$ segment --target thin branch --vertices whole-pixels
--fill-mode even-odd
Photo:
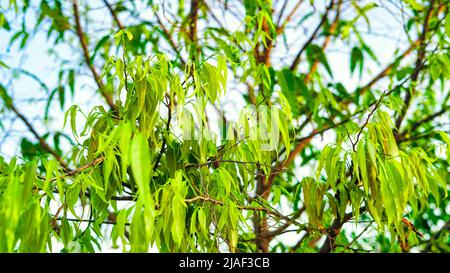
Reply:
[[[387,66],[381,71],[372,79],[366,84],[358,89],[357,91],[359,96],[364,94],[367,91],[375,84],[382,79],[387,76],[398,63],[399,60],[403,59],[411,53],[412,53],[414,48],[418,45],[419,41],[418,40],[413,43],[400,55],[391,63]],[[352,100],[345,100],[343,101],[344,105],[348,105]]]
[[[379,107],[386,93],[384,91],[382,94],[375,105],[375,106],[369,114],[364,123],[361,127],[356,137],[356,139],[354,143],[352,143],[352,147],[354,152],[356,152],[356,146],[358,143],[360,139],[360,137],[364,129],[367,125],[369,123],[370,119],[375,112]]]
[[[324,14],[321,19],[319,24],[297,54],[290,68],[292,71],[296,70],[300,62],[302,53],[306,50],[306,49],[313,41],[324,23],[325,23],[328,16],[329,11],[333,8],[334,2],[334,0],[331,0],[329,5],[328,5]]]
[[[310,232],[307,231],[304,235],[294,246],[290,248],[290,252],[293,253],[295,253],[298,248],[301,247],[301,246],[305,240],[309,237],[310,233]]]
[[[100,76],[96,70],[92,62],[89,52],[86,39],[85,41],[85,35],[82,28],[80,20],[80,16],[78,8],[78,0],[73,0],[73,9],[75,21],[76,31],[79,41],[83,51],[85,62],[89,68],[102,96],[103,96],[109,106],[113,111],[117,110],[111,95],[107,93],[102,83]]]
[[[96,166],[102,162],[103,162],[104,158],[105,157],[100,157],[95,159],[91,162],[82,166],[79,168],[65,173],[65,175],[60,178],[72,177],[92,167]]]
[[[97,221],[95,220],[86,219],[68,218],[62,218],[60,217],[56,220],[66,220],[71,222],[84,223],[94,223]],[[117,223],[116,221],[112,221],[108,220],[110,221],[104,221],[99,224],[101,224],[116,225]],[[131,224],[129,223],[125,223],[126,226],[128,226]]]
[[[190,11],[188,16],[189,18],[188,23],[189,21],[189,33],[188,33],[190,44],[191,42],[190,59],[193,61],[195,61],[199,54],[200,49],[197,43],[198,37],[197,29],[198,21],[198,13],[201,3],[204,0],[191,0],[191,2]]]
[[[40,146],[47,152],[51,154],[59,163],[65,170],[70,170],[67,164],[57,152],[53,149],[50,146],[45,140],[42,136],[39,135],[39,134],[33,126],[28,120],[15,106],[12,102],[13,101],[4,101],[8,104],[6,106],[15,113],[18,118],[25,124],[28,129],[32,134],[39,142]]]
[[[170,99],[167,105],[168,109],[168,115],[166,125],[165,131],[166,129],[166,135],[163,139],[162,145],[161,148],[160,153],[159,153],[154,166],[153,168],[153,172],[155,172],[157,169],[161,159],[166,149],[167,139],[170,133],[170,127],[172,115],[172,107]]]
[[[284,0],[283,4],[280,10],[278,18],[276,22],[276,26],[275,24],[277,31],[281,26],[281,20],[283,16],[287,6],[287,4],[289,0]],[[299,0],[300,2],[304,0]]]
[[[322,50],[324,51],[328,45],[331,40],[331,38],[334,34],[339,22],[341,9],[343,0],[338,0],[338,3],[335,17],[332,23],[329,28],[329,30],[322,45]],[[319,59],[316,59],[313,63],[309,72],[306,74],[304,82],[306,83],[310,80],[311,76],[317,69],[319,63]]]
[[[402,141],[407,133],[416,131],[420,126],[435,119],[435,118],[440,116],[444,114],[448,111],[450,110],[450,105],[446,105],[448,106],[444,106],[441,110],[426,117],[414,123],[409,129],[405,130],[400,134],[396,137],[397,142],[400,141]]]
[[[119,28],[120,29],[124,29],[124,26],[119,19],[116,13],[112,7],[107,0],[103,0],[104,3],[109,11],[115,22]]]
[[[187,169],[192,168],[196,168],[213,165],[219,163],[226,163],[245,164],[249,164],[262,166],[270,168],[271,167],[270,165],[266,165],[259,162],[250,161],[246,161],[228,160],[223,159],[221,160],[212,160],[204,163],[196,164],[189,164],[184,167]]]
[[[96,166],[102,162],[103,162],[104,158],[105,157],[99,157],[89,163],[86,164],[74,170],[70,170],[65,173],[64,175],[50,179],[50,182],[53,182],[59,179],[64,179],[70,177],[72,177],[92,167]],[[38,175],[37,177],[42,180],[46,180],[46,178]]]
[[[411,78],[412,82],[412,86],[416,84],[421,69],[418,69],[418,67],[423,67],[422,64],[424,61],[426,53],[426,36],[428,32],[429,28],[429,23],[433,15],[433,11],[435,2],[435,0],[431,0],[428,8],[426,14],[421,35],[419,39],[419,50],[415,66],[416,68]],[[402,122],[410,105],[411,100],[412,96],[412,93],[415,93],[415,89],[413,86],[412,90],[408,91],[406,94],[404,106],[401,110],[401,112],[397,119],[395,123],[395,127],[399,130]]]
[[[292,224],[288,222],[286,222],[286,223],[275,230],[267,233],[266,235],[269,237],[273,237],[281,234]],[[304,212],[306,211],[306,207],[304,205],[303,207],[296,211],[292,217],[291,218],[295,220],[296,219]]]
[[[302,228],[306,229],[308,228],[306,225],[299,223],[294,219],[292,219],[282,214],[276,210],[272,208],[273,209],[269,209],[265,207],[258,207],[242,205],[238,205],[237,208],[243,210],[249,210],[257,212],[259,211],[262,212],[266,212],[266,213],[276,217],[290,223]],[[195,202],[200,200],[203,201],[210,202],[216,205],[223,206],[224,202],[215,199],[208,196],[197,196],[192,198],[183,200],[187,203],[190,203]]]
[[[369,228],[374,222],[373,220],[371,221],[370,221],[364,229],[346,246],[343,248],[347,249],[350,249],[350,246],[356,242]]]
[[[397,140],[398,145],[399,144],[404,142],[415,141],[420,139],[424,139],[424,138],[428,139],[432,137],[438,133],[436,131],[432,131],[427,133],[415,135],[407,138],[401,138]],[[448,131],[447,134],[450,134],[450,131]]]
[[[328,230],[328,236],[327,236],[325,241],[319,251],[321,253],[328,253],[332,251],[336,246],[336,239],[340,232],[343,225],[351,219],[353,215],[352,213],[349,213],[345,214],[342,220],[341,220],[339,216],[334,220],[331,226]],[[364,213],[367,209],[366,207],[362,207],[361,209],[360,207],[360,214]]]
[[[182,58],[181,53],[179,49],[179,46],[175,43],[171,34],[167,28],[165,26],[162,21],[157,12],[155,12],[155,15],[159,25],[164,34],[165,37],[167,41],[176,54],[179,59],[183,67],[186,63],[185,60]]]
[[[286,0],[280,12],[280,16],[277,23],[277,27],[276,30],[277,34],[278,34],[282,33],[285,27],[289,22],[292,18],[297,10],[300,6],[304,0],[298,0],[294,7],[293,7],[291,11],[287,16],[283,23],[283,24],[280,25],[281,18],[284,10],[288,1]]]

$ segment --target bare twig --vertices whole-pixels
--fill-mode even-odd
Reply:
[[[44,150],[52,155],[59,163],[65,170],[70,170],[67,163],[63,160],[61,156],[53,149],[50,146],[45,140],[45,139],[41,136],[39,134],[33,126],[28,120],[15,106],[11,101],[8,102],[5,103],[7,103],[7,107],[14,112],[19,119],[25,124],[28,129],[32,134],[39,142],[39,144],[42,148]]]
[[[110,13],[116,23],[119,28],[120,29],[124,29],[124,26],[119,19],[116,13],[112,7],[107,0],[103,0],[103,1]]]
[[[426,53],[426,36],[428,32],[429,28],[429,23],[433,15],[433,11],[435,2],[435,0],[431,0],[425,16],[425,19],[423,25],[423,29],[420,37],[418,42],[419,44],[419,50],[415,65],[416,68],[411,78],[413,88],[408,92],[406,94],[404,106],[401,110],[400,114],[396,120],[395,126],[399,131],[402,122],[410,105],[412,95],[415,91],[414,85],[415,85],[421,70],[417,67],[423,67],[422,63],[423,64]]]
[[[116,111],[116,107],[112,97],[105,89],[102,83],[100,76],[95,68],[90,56],[86,40],[85,39],[85,35],[82,28],[80,20],[80,16],[78,8],[78,0],[73,0],[73,9],[75,21],[76,31],[80,44],[82,48],[85,61],[86,65],[88,66],[97,85],[101,94],[104,98],[109,106],[113,111]]]
[[[324,23],[325,23],[328,16],[329,11],[333,8],[334,2],[334,0],[331,0],[329,5],[327,6],[326,10],[319,23],[309,38],[305,43],[297,54],[290,68],[293,72],[296,69],[300,62],[302,53],[306,50],[306,49],[313,41]]]

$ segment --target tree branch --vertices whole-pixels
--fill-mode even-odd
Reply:
[[[292,71],[296,70],[300,62],[302,53],[305,51],[308,46],[312,43],[321,27],[325,22],[327,18],[329,12],[332,8],[334,4],[334,0],[331,0],[329,5],[328,5],[324,14],[321,19],[319,24],[297,54],[290,68]]]
[[[167,144],[167,139],[170,133],[170,127],[172,115],[172,108],[170,98],[169,101],[167,105],[168,109],[168,115],[166,125],[166,134],[167,134],[163,139],[162,145],[161,148],[160,153],[159,153],[154,166],[153,167],[153,172],[155,172],[157,170],[158,166],[163,154],[164,154]]]
[[[328,32],[322,45],[322,50],[324,51],[328,45],[331,40],[332,35],[333,36],[339,22],[340,14],[343,1],[344,0],[338,0],[338,5],[336,10],[336,14],[332,24],[331,24]],[[319,59],[316,59],[313,63],[309,72],[306,74],[305,79],[305,83],[309,82],[310,79],[312,74],[316,71],[319,63]]]
[[[426,14],[421,35],[418,41],[419,46],[419,50],[415,65],[416,68],[411,78],[412,83],[412,87],[410,91],[406,93],[406,96],[404,101],[405,103],[403,108],[395,123],[395,127],[399,130],[402,122],[410,105],[411,100],[412,96],[415,92],[415,88],[414,85],[416,84],[421,68],[425,58],[426,52],[426,36],[428,32],[429,28],[429,23],[432,17],[435,0],[431,0],[428,8]]]
[[[426,117],[414,123],[409,129],[405,129],[401,134],[396,135],[396,141],[399,142],[400,142],[405,139],[405,135],[408,133],[416,131],[420,126],[435,119],[435,118],[440,116],[444,114],[448,111],[450,110],[450,105],[446,105],[448,106],[444,106],[441,110]]]
[[[102,83],[100,76],[96,70],[94,66],[90,57],[88,48],[84,33],[82,27],[81,28],[80,16],[78,8],[78,0],[73,0],[73,9],[75,21],[76,31],[79,41],[83,51],[83,55],[85,60],[85,62],[88,66],[97,85],[99,89],[101,94],[109,106],[113,111],[117,110],[111,95],[107,93]]]
[[[113,18],[113,19],[119,28],[120,29],[124,29],[124,26],[119,19],[116,13],[113,9],[112,7],[107,0],[103,0],[103,1],[110,13]]]
[[[325,241],[319,251],[321,253],[328,253],[332,251],[335,248],[336,244],[336,239],[340,232],[343,225],[351,219],[353,215],[352,213],[348,213],[346,214],[345,214],[342,220],[341,220],[339,216],[334,220],[331,226],[328,230],[328,236],[327,236]],[[362,207],[361,209],[360,207],[360,214],[364,213],[366,211],[366,207]]]
[[[286,26],[292,18],[304,0],[298,0],[294,7],[293,7],[291,11],[287,16],[283,23],[283,24],[280,25],[281,17],[282,17],[282,13],[288,1],[286,0],[284,3],[284,4],[280,13],[280,16],[277,23],[277,27],[276,31],[278,35],[279,34],[282,33]],[[340,1],[342,0],[338,0]]]
[[[44,150],[52,155],[59,163],[65,170],[70,170],[67,163],[63,160],[61,156],[53,149],[50,146],[45,140],[42,136],[39,135],[39,134],[33,126],[28,120],[15,106],[12,101],[6,101],[5,99],[6,106],[15,113],[18,118],[25,124],[28,129],[32,134],[39,142],[39,143],[43,150]]]
[[[172,36],[169,31],[164,25],[162,21],[157,12],[155,12],[155,15],[157,19],[158,23],[162,30],[167,41],[171,47],[177,55],[183,67],[186,63],[185,61],[182,57],[179,48],[174,41]]]
[[[189,21],[189,32],[188,34],[191,45],[190,55],[190,59],[195,62],[199,54],[199,50],[200,50],[197,43],[198,37],[197,29],[198,17],[198,13],[200,6],[200,2],[204,0],[191,0],[191,3],[188,23]]]

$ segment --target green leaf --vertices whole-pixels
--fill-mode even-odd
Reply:
[[[28,201],[31,196],[32,190],[36,175],[37,164],[36,160],[33,160],[33,161],[27,164],[26,172],[25,174],[23,187],[22,198],[21,202],[25,204],[27,204]]]
[[[197,211],[198,222],[199,224],[200,229],[203,234],[203,236],[208,237],[208,231],[206,223],[206,216],[203,207],[200,207]]]
[[[402,0],[406,3],[411,6],[411,8],[418,11],[422,11],[423,10],[423,6],[420,4],[415,0]]]
[[[130,155],[131,163],[131,167],[134,178],[140,194],[146,196],[150,195],[149,185],[152,166],[150,159],[150,154],[148,145],[146,140],[140,132],[137,132],[131,142],[131,157]]]
[[[326,56],[323,51],[322,47],[319,46],[314,44],[312,44],[307,48],[306,52],[307,54],[307,58],[310,64],[314,63],[318,58],[319,62],[323,64],[330,77],[333,77],[332,71],[327,60]]]
[[[179,247],[182,242],[184,237],[184,232],[186,224],[186,211],[187,207],[184,198],[187,191],[185,183],[182,179],[182,172],[178,171],[175,177],[175,179],[171,179],[171,189],[174,194],[171,203],[172,213],[173,219],[173,223],[171,227],[171,233],[174,241]]]
[[[367,161],[366,156],[365,148],[364,144],[362,140],[360,140],[358,144],[357,150],[357,154],[358,164],[362,180],[365,190],[366,188],[366,192],[368,191],[369,177],[368,175],[366,161]]]
[[[133,36],[131,32],[125,29],[124,32],[127,36],[128,40],[132,40],[133,38]]]
[[[282,138],[283,142],[285,146],[287,155],[289,155],[290,151],[290,139],[288,127],[289,125],[288,121],[284,115],[282,114],[278,114],[278,120],[279,128]]]
[[[363,54],[361,50],[357,47],[353,47],[353,48],[351,52],[350,65],[350,70],[352,75],[357,65],[359,64],[360,71],[359,71],[361,76],[362,72],[363,66]]]
[[[116,61],[116,73],[119,78],[122,84],[125,80],[124,73],[124,64],[121,58],[117,58]]]
[[[297,92],[295,76],[291,70],[286,68],[280,71],[277,71],[276,75],[278,80],[278,82],[281,88],[281,92],[287,100],[289,104],[290,107],[294,113],[294,114],[297,113],[298,109],[298,104],[296,96],[297,96]]]
[[[0,96],[3,100],[6,106],[6,107],[10,108],[12,104],[12,99],[8,94],[6,90],[3,85],[0,84]]]
[[[0,60],[0,66],[1,66],[7,69],[11,69],[10,68],[7,64]]]
[[[108,34],[104,36],[97,42],[97,43],[93,51],[93,53],[90,59],[91,61],[92,62],[93,62],[100,48],[104,46],[109,40],[110,39],[110,35]]]
[[[257,1],[251,0],[244,0],[244,5],[247,17],[248,16],[254,16],[256,12],[256,10],[258,6]]]
[[[75,92],[75,73],[74,69],[70,69],[68,75],[68,82],[70,89],[71,95],[74,96]]]

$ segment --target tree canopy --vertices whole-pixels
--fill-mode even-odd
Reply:
[[[450,77],[450,2],[442,0],[396,0],[384,1],[330,0],[135,0],[68,1],[54,0],[10,0],[0,2],[0,134],[2,141],[0,163],[0,252],[90,252],[109,251],[111,247],[126,252],[319,252],[449,252],[450,207],[447,196],[450,188],[450,96],[448,81]],[[42,49],[51,69],[45,68],[39,60]],[[31,68],[24,68],[26,61],[37,57]]]

